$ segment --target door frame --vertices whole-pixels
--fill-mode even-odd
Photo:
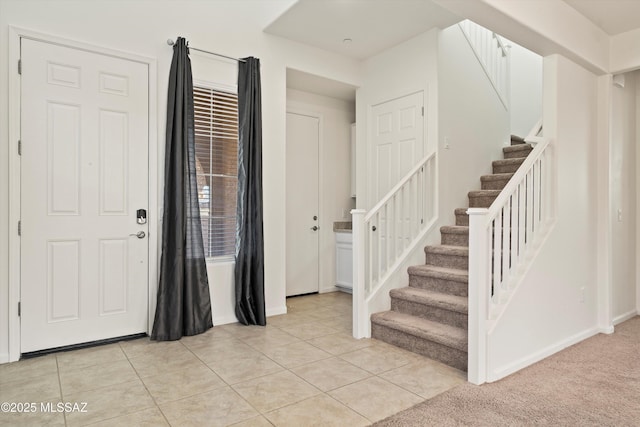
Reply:
[[[318,234],[318,293],[322,293],[322,285],[324,277],[321,261],[321,253],[320,249],[324,240],[322,237],[323,233],[321,224],[324,219],[322,214],[324,205],[323,184],[323,157],[324,153],[323,146],[323,131],[324,119],[322,113],[303,107],[294,102],[287,102],[286,114],[294,114],[311,117],[319,120],[318,124],[319,128],[318,135],[318,212],[320,231]],[[287,141],[285,141],[285,183],[286,181],[286,167],[288,163],[287,152]],[[287,222],[286,201],[288,196],[285,190],[285,225]],[[288,260],[286,256],[286,246],[285,249],[285,271]],[[285,300],[287,291],[286,276],[285,278]]]
[[[21,335],[20,318],[18,314],[18,305],[20,301],[21,283],[20,271],[21,263],[21,245],[18,233],[18,222],[21,217],[21,160],[18,151],[18,143],[21,133],[21,78],[17,71],[20,52],[21,39],[28,39],[141,63],[147,65],[148,73],[148,161],[149,178],[148,183],[149,230],[148,237],[148,333],[150,333],[154,318],[157,289],[157,270],[160,232],[158,219],[161,212],[158,195],[159,167],[157,108],[157,63],[156,59],[72,40],[9,25],[9,64],[13,64],[9,73],[9,119],[8,123],[9,133],[9,240],[8,285],[9,321],[8,338],[9,362],[20,360],[21,353]]]

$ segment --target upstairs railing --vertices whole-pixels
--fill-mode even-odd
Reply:
[[[550,141],[544,137],[529,136],[524,141],[535,144],[534,148],[496,199],[489,208],[468,208],[469,221],[469,314],[468,374],[470,383],[480,384],[486,381],[487,334],[496,322],[513,292],[529,266],[540,243],[547,234],[554,215],[554,165]],[[541,122],[533,133],[537,134],[541,128]]]
[[[510,69],[509,50],[499,35],[469,20],[464,20],[458,24],[488,78],[493,86],[505,109],[509,110],[510,90]]]
[[[435,220],[437,211],[436,206],[436,156],[435,152],[424,158],[395,185],[368,213],[364,210],[352,210],[354,272],[353,297],[355,301],[353,318],[354,322],[354,335],[358,338],[368,336],[369,313],[367,307],[367,300],[380,289],[407,256],[415,247]]]

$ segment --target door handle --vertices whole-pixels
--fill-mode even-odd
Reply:
[[[315,226],[311,227],[311,230],[316,231],[318,230],[318,226]]]
[[[146,235],[147,234],[143,231],[140,231],[134,234],[129,234],[129,236],[135,236],[140,239],[143,239]]]

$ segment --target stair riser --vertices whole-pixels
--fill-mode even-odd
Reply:
[[[508,178],[506,179],[497,180],[485,181],[481,181],[481,189],[484,190],[501,190],[505,187],[509,180]]]
[[[391,310],[407,314],[459,328],[467,330],[468,318],[466,314],[448,310],[438,307],[421,304],[417,302],[391,297]]]
[[[522,150],[510,152],[503,152],[504,159],[517,158],[521,158],[526,157],[531,153],[532,149],[527,149],[529,150]]]
[[[420,338],[404,332],[396,330],[384,325],[380,325],[372,322],[371,327],[371,331],[372,337],[388,343],[439,361],[462,371],[467,371],[467,353],[444,345]]]
[[[459,256],[448,254],[434,253],[426,252],[426,264],[433,265],[441,267],[457,269],[464,270],[468,270],[468,256]]]
[[[459,215],[457,214],[455,215],[456,219],[455,225],[462,226],[469,226],[469,219],[467,214],[461,214]]]
[[[469,237],[468,233],[463,234],[455,233],[441,233],[441,244],[444,245],[459,246],[463,246],[468,247]]]
[[[469,197],[469,206],[472,207],[490,207],[493,202],[498,197],[496,196],[484,196],[480,197]]]
[[[409,277],[409,286],[411,287],[433,291],[459,296],[468,296],[468,283],[427,276],[411,275]]]
[[[493,165],[493,172],[494,174],[503,173],[512,173],[516,172],[520,165],[521,164],[510,164],[508,165]]]

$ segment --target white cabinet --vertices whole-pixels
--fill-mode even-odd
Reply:
[[[352,245],[352,232],[336,232],[336,285],[343,290],[350,292],[352,291],[353,268]]]

